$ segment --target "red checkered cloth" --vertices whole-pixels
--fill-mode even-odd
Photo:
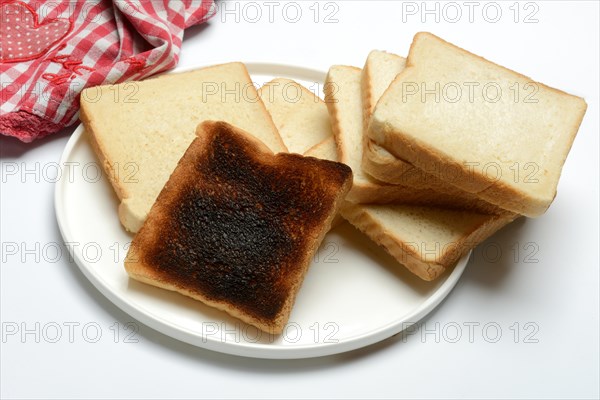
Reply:
[[[0,0],[0,133],[28,142],[57,131],[76,122],[78,118],[79,95],[85,87],[140,79],[174,67],[178,62],[184,28],[206,21],[215,12],[213,0],[118,0],[11,1]]]

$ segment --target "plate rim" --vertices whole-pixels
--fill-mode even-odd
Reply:
[[[142,305],[123,298],[117,293],[98,275],[89,268],[77,252],[72,252],[72,257],[79,269],[99,292],[121,310],[147,326],[165,335],[191,345],[226,354],[263,359],[299,359],[325,356],[342,353],[369,346],[400,333],[423,318],[436,308],[451,292],[462,275],[468,263],[471,252],[462,257],[438,288],[417,307],[411,311],[384,325],[359,335],[333,343],[322,343],[280,346],[260,343],[231,343],[203,336],[186,328],[167,321]],[[280,71],[287,71],[287,75],[294,75],[298,74],[306,76],[325,77],[326,73],[317,69],[286,64],[262,62],[244,62],[251,76],[255,74],[268,73],[258,71],[273,69]],[[63,241],[71,237],[64,208],[64,191],[69,182],[63,173],[54,188],[54,209],[57,222]],[[77,144],[84,139],[84,128],[81,122],[70,137],[60,158],[59,165],[64,165],[70,158]],[[178,68],[164,74],[180,73],[201,68],[204,66],[193,66],[194,67]]]

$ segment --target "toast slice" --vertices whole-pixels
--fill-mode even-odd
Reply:
[[[434,280],[446,270],[453,267],[459,259],[480,243],[504,226],[516,218],[516,214],[487,215],[475,212],[445,209],[430,207],[403,205],[369,205],[355,204],[345,201],[340,212],[343,217],[386,251],[415,275],[426,281]],[[328,139],[313,147],[307,154],[320,159],[337,160],[336,145],[333,139]]]
[[[358,205],[344,202],[341,213],[349,222],[382,247],[400,263],[423,280],[430,281],[438,277],[446,270],[452,267],[473,248],[514,219],[514,215],[487,215],[466,211],[427,207],[400,205]]]
[[[289,151],[294,153],[303,154],[310,148],[332,135],[331,125],[326,105],[323,101],[304,86],[292,80],[284,78],[276,78],[262,86],[258,91],[259,95],[272,117],[281,137]]]
[[[411,46],[405,70],[399,74],[379,101],[374,111],[369,130],[369,137],[396,156],[441,179],[444,172],[451,169],[455,177],[450,182],[458,187],[502,208],[531,217],[542,215],[553,201],[563,164],[588,106],[583,99],[552,88],[472,54],[429,33],[417,33]]]
[[[354,174],[354,185],[346,200],[356,203],[377,203],[381,204],[397,202],[405,204],[415,204],[433,206],[440,206],[494,213],[502,213],[501,209],[489,203],[482,201],[476,196],[455,189],[443,192],[431,185],[412,186],[387,184],[376,181],[363,171],[362,166],[363,153],[366,136],[363,131],[363,110],[361,96],[361,69],[347,66],[331,66],[324,86],[326,102],[330,115],[340,161],[350,166]]]
[[[135,232],[140,228],[149,210],[183,154],[194,138],[196,126],[204,120],[223,120],[250,131],[274,152],[287,151],[270,116],[259,97],[243,63],[229,63],[182,73],[164,75],[148,80],[95,87],[84,90],[81,96],[81,117],[92,145],[120,201],[118,212],[121,223],[128,231]]]
[[[207,121],[199,125],[197,135],[181,159],[133,241],[125,261],[125,268],[131,278],[162,288],[179,292],[230,314],[264,331],[275,334],[281,333],[289,317],[291,309],[308,267],[351,185],[352,175],[350,168],[342,164],[288,153],[276,154],[250,134],[224,122]]]

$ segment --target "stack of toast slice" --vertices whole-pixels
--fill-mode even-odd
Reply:
[[[497,230],[514,219],[514,214],[498,208],[467,193],[448,194],[429,188],[387,184],[380,186],[396,188],[406,196],[392,205],[374,205],[368,202],[357,201],[349,195],[341,211],[343,217],[381,246],[412,272],[425,280],[433,280],[455,264],[461,256]],[[330,111],[336,144],[336,154],[331,150],[331,146],[326,144],[319,151],[326,151],[327,158],[346,163],[353,169],[355,187],[368,180],[374,181],[362,168],[363,150],[367,147],[362,115],[370,110],[362,105],[361,82],[361,69],[344,66],[332,66],[329,71],[326,82],[326,102]],[[376,187],[370,190],[381,190]]]
[[[415,38],[407,59],[381,51],[370,52],[363,71],[355,67],[335,66],[330,68],[325,86],[326,102],[331,116],[336,146],[329,140],[311,153],[346,163],[354,170],[355,185],[340,212],[345,218],[379,244],[414,273],[426,280],[434,279],[474,246],[520,215],[535,216],[545,211],[555,196],[560,171],[586,109],[584,99],[552,89],[467,52],[428,33],[418,33]],[[404,197],[385,205],[373,205],[362,196],[351,196],[355,190],[379,190],[365,183],[403,189]],[[451,97],[445,88],[453,88],[461,82],[471,87],[496,88],[505,95],[490,99],[488,94],[460,96],[460,92]],[[512,84],[534,88],[539,97],[528,103],[507,99]],[[507,174],[523,167],[541,172],[540,179],[510,180]],[[542,152],[533,145],[530,140],[544,143]],[[491,167],[498,173],[492,179],[487,172]],[[483,166],[483,172],[474,170],[475,166]],[[434,194],[421,196],[425,189]],[[428,228],[437,233],[428,236]],[[362,122],[357,111],[362,108]]]
[[[534,217],[543,214],[554,199],[562,167],[587,108],[584,99],[549,87],[530,78],[500,66],[449,43],[429,33],[418,33],[412,43],[405,67],[385,91],[375,107],[368,129],[368,137],[399,159],[462,190],[504,209],[526,216]]]

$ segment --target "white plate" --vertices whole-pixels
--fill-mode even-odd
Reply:
[[[55,206],[58,223],[65,242],[70,249],[77,264],[93,285],[118,307],[143,323],[169,336],[194,345],[225,353],[262,358],[306,358],[340,353],[373,344],[400,332],[429,313],[449,294],[466,267],[469,256],[464,257],[453,270],[432,283],[423,282],[409,273],[371,241],[346,223],[327,235],[314,260],[299,293],[288,324],[282,336],[272,337],[189,298],[128,279],[123,266],[123,260],[132,237],[121,227],[117,215],[118,201],[97,160],[80,125],[69,140],[61,160],[64,171],[56,185]],[[321,90],[325,72],[289,66],[249,62],[247,66],[255,83],[261,84],[276,76],[285,76]]]

